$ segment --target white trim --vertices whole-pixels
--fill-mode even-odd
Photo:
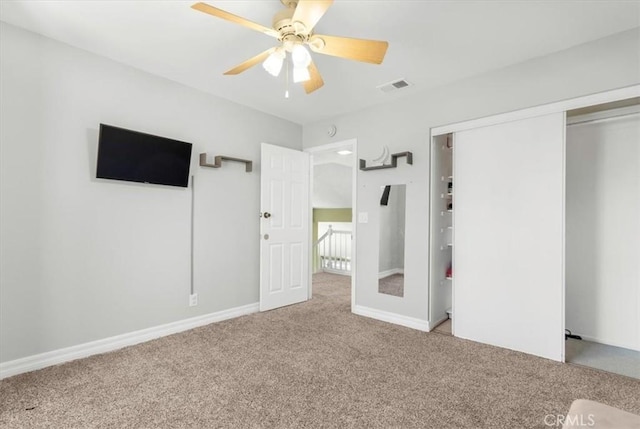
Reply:
[[[335,270],[328,268],[323,268],[321,272],[325,272],[327,273],[340,275],[345,276],[351,276],[351,271],[346,272],[348,271]]]
[[[404,269],[402,268],[394,268],[392,269],[386,270],[378,273],[378,279],[386,278],[395,274],[404,274]]]
[[[259,302],[199,316],[149,328],[123,334],[69,347],[22,358],[6,362],[0,363],[0,379],[82,358],[115,350],[195,328],[217,322],[259,312]]]
[[[621,108],[606,110],[577,116],[567,117],[567,126],[578,125],[589,123],[618,119],[619,118],[633,115],[640,114],[640,105],[634,105]]]
[[[451,260],[451,264],[452,270],[455,270],[456,248],[455,240],[456,238],[456,206],[458,203],[454,187],[454,191],[452,201],[453,213],[452,211],[451,225],[453,228],[451,240],[453,245]],[[456,299],[455,274],[451,280],[451,312],[449,313],[451,317],[451,332],[454,337],[456,334],[456,320],[455,315]],[[452,139],[452,168],[451,172],[452,178],[455,182],[456,172],[456,137],[454,133],[451,137]]]
[[[319,152],[330,151],[335,151],[336,149],[340,149],[345,148],[354,144],[358,140],[354,139],[349,139],[341,141],[317,146],[310,147],[303,150],[306,152],[308,152],[311,154]],[[354,158],[356,157],[354,150],[352,154]]]
[[[583,340],[596,343],[625,349],[640,352],[640,348],[633,347],[631,344],[624,344],[589,336],[588,335],[584,335],[580,333],[572,332],[572,334],[580,336]]]
[[[566,164],[566,144],[567,122],[567,114],[565,110],[563,116],[563,122],[562,131],[563,135],[562,140],[562,190],[561,229],[562,233],[561,244],[561,278],[560,303],[560,331],[556,340],[561,342],[559,349],[560,351],[560,362],[565,362],[566,348],[565,336],[564,335],[566,327]]]
[[[426,320],[419,319],[379,310],[367,307],[357,305],[352,307],[352,312],[358,315],[390,323],[403,326],[414,329],[427,332],[429,331],[429,322]]]
[[[313,250],[315,242],[313,235],[313,225],[314,221],[313,206],[313,200],[314,178],[315,173],[314,168],[313,154],[306,150],[304,150],[309,156],[309,169],[308,194],[308,205],[309,209],[308,230],[308,245],[307,254],[309,270],[308,275],[308,284],[307,301],[313,299],[313,275],[315,271]]]
[[[436,127],[431,129],[431,137],[449,133],[456,132],[508,122],[539,116],[606,103],[632,98],[640,96],[640,84],[627,87],[603,92],[565,100],[529,108],[514,111],[447,125]]]
[[[356,289],[357,281],[356,283],[357,253],[357,232],[358,228],[357,215],[357,181],[359,169],[358,148],[358,144],[357,139],[352,139],[353,162],[352,171],[352,228],[351,259],[350,263],[351,273],[351,306],[352,312],[356,305]]]

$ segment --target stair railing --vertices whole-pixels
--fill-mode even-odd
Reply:
[[[328,230],[315,243],[316,266],[319,271],[348,275],[351,273],[351,240],[352,236],[351,231],[334,230],[330,224]]]

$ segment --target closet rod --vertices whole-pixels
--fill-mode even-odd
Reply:
[[[570,123],[567,124],[567,126],[577,125],[581,124],[590,123],[594,123],[601,122],[609,120],[614,119],[640,114],[640,110],[635,112],[625,113],[617,115],[601,118],[587,119],[582,121],[578,121]]]

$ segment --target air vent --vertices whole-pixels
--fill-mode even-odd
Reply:
[[[377,89],[380,89],[381,91],[386,93],[396,91],[400,89],[408,87],[412,85],[412,84],[404,79],[400,79],[394,81],[377,86]]]

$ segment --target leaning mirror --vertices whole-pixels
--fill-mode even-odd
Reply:
[[[404,297],[404,269],[405,227],[406,185],[388,185],[381,187],[379,211],[380,225],[379,241],[378,292],[399,297]]]

